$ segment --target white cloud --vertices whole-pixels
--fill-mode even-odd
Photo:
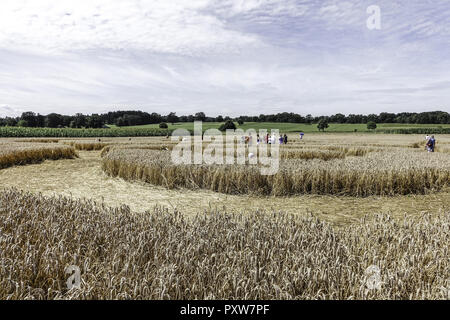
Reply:
[[[211,5],[216,12],[224,16],[229,17],[241,15],[251,15],[255,16],[262,15],[275,17],[280,16],[300,17],[300,16],[304,15],[308,8],[306,1],[304,3],[294,0],[233,0],[231,1],[217,1]]]
[[[0,103],[0,117],[13,117],[18,115],[21,111],[22,110],[17,110],[7,105],[1,105]]]
[[[187,1],[144,1],[68,0],[7,0],[0,3],[0,47],[36,48],[54,52],[104,48],[115,50],[150,50],[155,52],[194,55],[206,53],[235,52],[244,46],[258,45],[257,37],[230,30],[219,19],[202,11],[209,2],[201,0]]]
[[[0,5],[0,112],[18,113],[28,109],[43,113],[103,112],[115,108],[137,108],[152,112],[186,114],[204,110],[207,114],[253,114],[292,111],[304,114],[357,113],[416,111],[444,108],[450,99],[450,92],[447,88],[450,78],[449,36],[450,6],[444,3],[430,7],[418,0],[400,1],[378,0],[382,15],[382,31],[371,31],[366,28],[366,7],[373,3],[369,1],[243,0],[152,1],[82,0],[77,1],[59,0],[3,0]]]

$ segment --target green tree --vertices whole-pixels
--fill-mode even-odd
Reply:
[[[377,128],[377,124],[373,121],[369,121],[367,124],[367,129],[371,130],[375,130]]]
[[[5,120],[6,126],[16,126],[18,123],[17,119],[10,117],[6,117]]]
[[[195,114],[195,121],[204,121],[206,120],[206,116],[204,112],[199,112]]]
[[[27,121],[22,119],[23,120],[19,120],[17,124],[17,126],[22,127],[28,127],[29,125]]]
[[[326,119],[323,118],[319,120],[317,127],[319,130],[323,131],[327,128],[329,127],[328,123]]]
[[[87,127],[90,128],[101,128],[103,125],[104,124],[101,118],[98,114],[93,114],[87,118]]]
[[[124,118],[122,117],[118,117],[120,118],[117,118],[115,122],[116,126],[120,127],[124,126],[128,125],[127,124]]]
[[[159,124],[159,128],[165,129],[169,128],[168,127],[167,123],[163,122]]]
[[[233,121],[229,120],[228,120],[223,124],[219,127],[220,132],[221,131],[226,131],[228,129],[236,130],[236,126]]]
[[[81,113],[76,113],[74,117],[74,127],[77,128],[85,127],[87,122],[86,116]]]
[[[173,125],[174,123],[179,121],[179,117],[175,115],[177,114],[173,112],[172,112],[170,113],[169,113],[167,117],[167,121],[171,123]]]
[[[24,120],[24,122],[21,122],[27,127],[36,127],[37,125],[37,115],[33,112],[29,111],[27,112],[23,112],[20,118],[20,120]]]
[[[48,127],[52,128],[56,128],[63,125],[63,119],[61,115],[59,114],[53,113],[49,113],[45,118],[45,126]]]

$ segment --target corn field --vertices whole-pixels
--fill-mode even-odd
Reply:
[[[0,137],[60,137],[58,138],[67,137],[126,137],[149,136],[165,136],[170,134],[170,130],[155,128],[126,128],[92,129],[59,128],[39,128],[17,127],[0,127]]]
[[[448,299],[450,267],[448,239],[450,235],[450,213],[442,213],[436,216],[424,215],[418,218],[406,217],[399,222],[387,216],[374,214],[349,227],[337,229],[311,216],[296,216],[275,212],[244,214],[210,211],[188,219],[180,213],[157,208],[152,212],[132,213],[127,206],[111,209],[90,201],[83,201],[60,197],[44,197],[11,189],[0,192],[0,299]],[[68,289],[66,267],[76,265],[81,271],[81,287]]]

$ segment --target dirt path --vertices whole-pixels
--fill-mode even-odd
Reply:
[[[314,196],[309,195],[284,198],[244,196],[231,196],[203,190],[171,190],[138,182],[130,183],[118,178],[111,178],[104,174],[100,166],[101,159],[98,152],[79,152],[81,158],[68,160],[48,161],[36,165],[18,166],[0,170],[0,188],[14,187],[33,192],[41,192],[46,195],[62,195],[92,199],[110,206],[128,205],[133,211],[140,211],[151,210],[154,206],[159,205],[178,209],[184,213],[190,214],[213,208],[242,211],[259,209],[266,210],[286,211],[300,214],[310,212],[324,219],[338,223],[349,222],[359,218],[367,213],[384,212],[389,212],[395,215],[402,215],[406,212],[416,214],[426,211],[433,213],[450,209],[450,191],[443,192],[428,196],[405,196],[389,198],[383,197],[356,198],[352,197]]]

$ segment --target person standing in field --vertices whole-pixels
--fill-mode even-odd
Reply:
[[[287,140],[288,140],[287,134],[284,134],[284,144],[287,144]]]
[[[300,137],[301,141],[304,135],[304,133],[302,132],[300,132]]]
[[[279,144],[283,144],[284,140],[282,135],[280,134],[279,140]]]
[[[430,139],[427,142],[427,148],[428,152],[434,152],[435,146],[436,140],[435,142],[434,135],[432,135]]]
[[[276,142],[276,138],[275,134],[272,134],[270,138],[269,137],[270,141],[270,144],[275,144]]]

